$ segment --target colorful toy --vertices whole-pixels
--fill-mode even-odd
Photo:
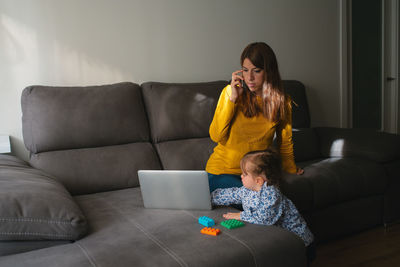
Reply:
[[[208,227],[204,227],[200,232],[203,234],[216,236],[221,233],[220,229]]]
[[[228,220],[223,221],[222,220],[221,225],[229,229],[232,229],[244,226],[245,224],[242,222],[238,220],[234,219],[230,219]]]
[[[199,216],[198,222],[203,225],[207,227],[211,227],[211,226],[215,225],[215,224],[214,220],[206,216],[201,216],[200,218]]]

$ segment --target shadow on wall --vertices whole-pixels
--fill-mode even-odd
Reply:
[[[68,1],[25,1],[22,5],[9,0],[3,0],[1,11],[2,27],[7,28],[22,49],[23,68],[29,63],[36,65],[31,71],[37,72],[34,76],[38,82],[54,85],[90,85],[126,81],[141,82],[153,80],[162,81],[180,81],[186,79],[202,81],[206,78],[218,77],[220,73],[226,74],[222,67],[227,65],[220,58],[231,58],[231,52],[240,51],[243,42],[234,42],[227,48],[228,36],[219,34],[224,30],[231,29],[247,31],[244,24],[239,20],[221,20],[221,16],[226,8],[226,3],[204,2],[173,1],[167,2],[161,0],[153,1],[120,1],[116,5],[106,0]],[[257,6],[252,6],[250,10],[257,11]],[[235,12],[242,12],[237,7]],[[243,39],[236,35],[235,39]]]
[[[57,26],[57,23],[63,24],[62,20],[58,21],[55,14],[49,19],[49,11],[39,11],[35,3],[27,3],[22,10],[17,11],[16,8],[2,3],[3,8],[0,12],[0,79],[3,83],[0,87],[0,97],[1,101],[0,110],[0,134],[11,135],[12,153],[21,159],[28,160],[28,152],[23,143],[22,134],[20,98],[22,91],[26,86],[39,84],[46,85],[85,85],[111,83],[134,79],[131,72],[122,71],[122,67],[108,59],[113,57],[112,53],[99,55],[94,48],[96,44],[89,31],[82,35],[82,29],[76,28],[74,33],[70,27],[75,28],[73,24]],[[106,45],[102,45],[106,48],[112,48]],[[69,28],[71,31],[62,31]],[[76,35],[74,39],[71,35]],[[104,40],[108,40],[106,35]]]
[[[2,83],[0,93],[1,104],[0,109],[0,133],[10,135],[17,139],[22,138],[21,129],[20,96],[24,87],[31,85],[45,85],[64,86],[105,84],[123,81],[141,82],[150,80],[179,82],[185,79],[191,81],[202,81],[226,74],[227,60],[233,52],[242,47],[242,42],[236,42],[226,48],[227,36],[219,34],[233,21],[232,29],[240,29],[245,27],[240,20],[225,21],[220,19],[225,7],[224,3],[213,3],[213,8],[201,2],[172,1],[168,3],[161,1],[121,1],[117,6],[105,0],[71,1],[26,1],[19,3],[9,0],[5,0],[1,2],[0,17],[0,79]],[[27,153],[21,142],[15,142],[18,155],[25,158],[22,154]]]
[[[104,61],[104,57],[98,57],[95,55],[90,55],[90,45],[85,49],[76,48],[76,45],[68,45],[72,41],[67,42],[57,39],[57,36],[49,36],[49,32],[33,25],[23,23],[5,14],[0,14],[0,26],[3,34],[0,35],[0,40],[2,47],[0,54],[3,61],[2,64],[7,64],[11,70],[8,76],[8,84],[12,85],[25,86],[34,84],[69,85],[77,84],[82,85],[116,82],[129,78],[131,75],[124,74],[119,66],[114,66]],[[20,80],[23,84],[17,83]]]

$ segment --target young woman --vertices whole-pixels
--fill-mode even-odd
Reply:
[[[242,69],[232,73],[231,84],[225,87],[221,93],[209,131],[211,139],[217,144],[207,163],[206,170],[209,175],[210,191],[220,188],[238,187],[242,186],[240,164],[241,158],[249,151],[266,149],[271,146],[275,133],[277,137],[277,141],[282,159],[283,170],[292,173],[303,174],[304,170],[297,168],[294,161],[292,136],[291,113],[291,100],[284,92],[280,76],[276,57],[272,49],[266,43],[258,42],[247,45],[242,54],[240,60]]]

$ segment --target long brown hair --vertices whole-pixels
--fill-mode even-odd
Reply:
[[[246,117],[252,117],[257,116],[261,111],[267,119],[276,122],[289,120],[288,116],[290,107],[290,102],[289,97],[286,97],[282,83],[275,54],[270,46],[263,42],[256,42],[248,45],[243,51],[241,55],[240,62],[242,66],[245,59],[247,58],[251,61],[253,65],[265,71],[265,78],[269,88],[264,89],[262,93],[263,101],[263,105],[262,110],[257,103],[256,95],[247,89],[244,89],[239,99],[239,103]]]

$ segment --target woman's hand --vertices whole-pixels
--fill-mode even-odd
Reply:
[[[240,74],[244,71],[240,70],[239,70],[232,73],[232,77],[231,84],[232,92],[230,96],[230,100],[234,103],[235,103],[239,96],[242,94],[243,90],[242,81],[243,83],[243,78]]]
[[[223,214],[223,217],[226,219],[235,219],[240,220],[240,212],[236,213],[229,213]]]
[[[296,175],[297,173],[297,175],[301,175],[304,174],[304,169],[303,169],[299,167],[297,167]]]

